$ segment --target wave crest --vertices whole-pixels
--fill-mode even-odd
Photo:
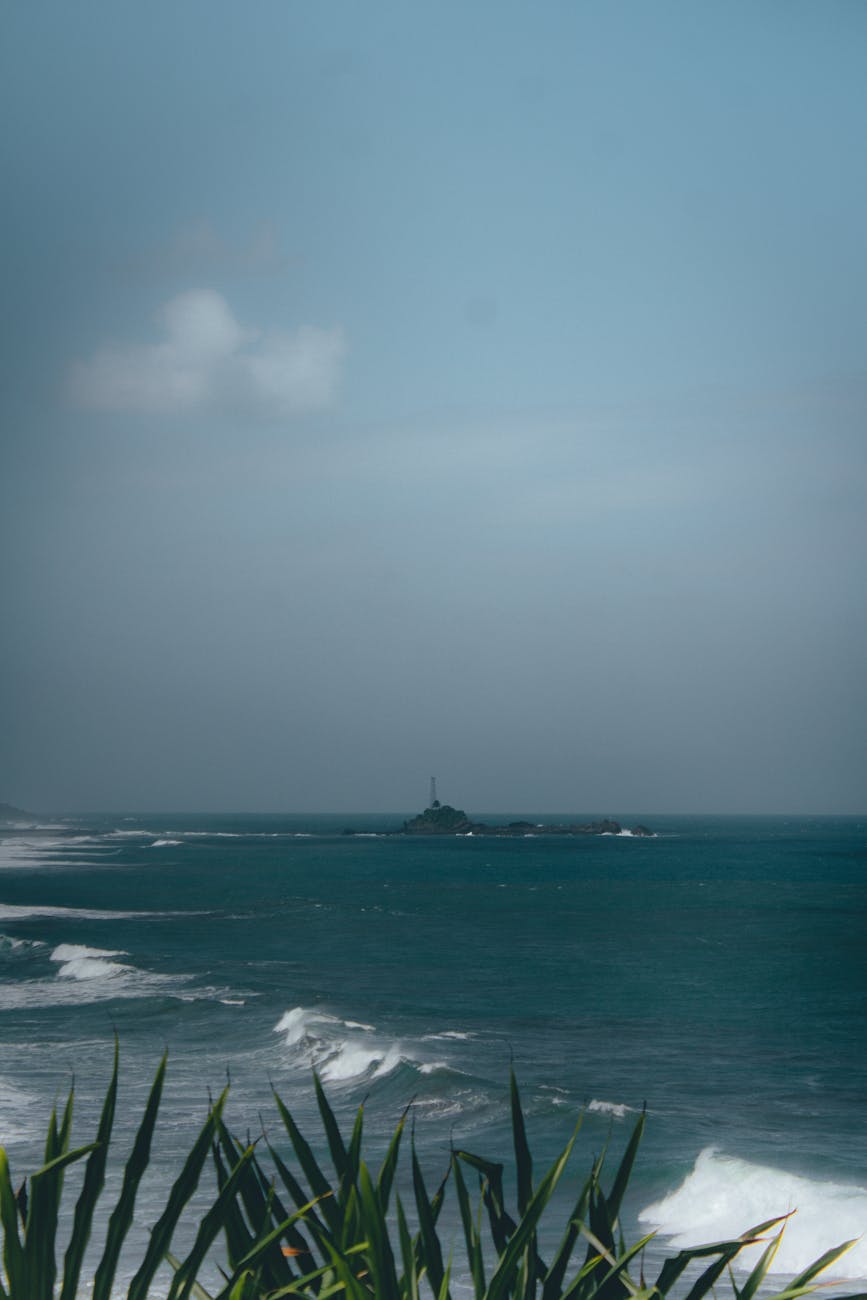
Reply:
[[[713,1148],[707,1148],[698,1155],[694,1168],[677,1190],[641,1211],[638,1220],[670,1238],[670,1245],[680,1248],[736,1237],[758,1223],[797,1210],[787,1224],[772,1269],[775,1273],[797,1274],[828,1250],[848,1239],[859,1238],[854,1246],[833,1265],[833,1276],[846,1279],[867,1278],[867,1241],[862,1236],[867,1218],[867,1187],[815,1180],[721,1154]],[[743,1265],[753,1264],[765,1245],[748,1247],[738,1258]]]
[[[418,1063],[396,1042],[382,1042],[373,1026],[304,1007],[295,1007],[285,1013],[274,1027],[274,1032],[284,1034],[286,1046],[293,1051],[295,1066],[315,1069],[324,1082],[345,1083],[361,1078],[378,1079],[390,1074],[402,1064],[419,1067]]]
[[[629,1113],[633,1112],[635,1108],[631,1107],[624,1103],[619,1103],[602,1100],[592,1099],[587,1106],[587,1112],[607,1114],[617,1118],[623,1118]]]
[[[79,980],[99,979],[132,973],[133,968],[107,959],[127,955],[123,950],[106,950],[91,948],[83,945],[61,944],[54,949],[49,960],[59,964],[58,977]]]

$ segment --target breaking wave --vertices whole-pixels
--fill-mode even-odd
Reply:
[[[404,1065],[426,1073],[426,1063],[415,1058],[405,1046],[398,1042],[383,1040],[372,1025],[352,1020],[345,1020],[331,1014],[302,1007],[295,1007],[285,1013],[274,1027],[274,1031],[283,1035],[285,1044],[292,1052],[294,1065],[308,1069],[314,1067],[324,1082],[345,1083],[363,1078],[370,1080],[382,1078]]]
[[[635,1108],[631,1107],[624,1103],[618,1103],[602,1100],[592,1099],[587,1106],[588,1113],[598,1113],[607,1114],[617,1118],[623,1118],[629,1113],[634,1112]]]
[[[379,1078],[393,1071],[403,1060],[399,1046],[394,1043],[383,1045],[376,1041],[374,1028],[359,1022],[342,1020],[335,1016],[297,1006],[283,1015],[275,1027],[275,1032],[284,1034],[286,1046],[293,1049],[297,1064],[315,1068],[323,1080],[334,1083],[343,1082],[362,1077]]]
[[[50,960],[59,964],[58,977],[81,980],[100,979],[129,973],[133,968],[107,959],[128,954],[122,950],[106,950],[91,948],[83,945],[61,944],[55,948],[51,954]]]
[[[857,1242],[829,1269],[829,1278],[857,1279],[867,1277],[867,1239],[863,1236],[867,1222],[867,1187],[812,1179],[724,1155],[710,1147],[699,1153],[694,1168],[679,1188],[662,1200],[645,1208],[639,1216],[640,1221],[669,1238],[672,1246],[680,1248],[736,1237],[758,1223],[797,1210],[787,1224],[771,1269],[777,1273],[796,1275],[829,1249],[853,1238]],[[753,1263],[765,1246],[757,1245],[746,1249],[740,1257],[742,1264]]]
[[[75,1006],[116,999],[175,996],[184,997],[182,990],[191,977],[186,975],[164,975],[140,969],[130,963],[114,960],[128,955],[125,951],[100,949],[76,944],[60,944],[53,949],[49,959],[57,968],[53,977],[0,983],[0,1010],[15,1010],[54,1006]],[[212,991],[201,990],[197,996],[212,997]]]

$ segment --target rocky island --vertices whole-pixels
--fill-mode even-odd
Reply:
[[[625,834],[641,837],[653,837],[655,833],[643,825],[637,825],[626,831],[617,821],[608,818],[588,823],[546,824],[521,820],[499,825],[471,821],[463,810],[435,801],[424,812],[404,822],[401,834],[422,836],[443,835],[470,835],[503,837],[550,836],[618,835]]]

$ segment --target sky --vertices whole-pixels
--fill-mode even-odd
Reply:
[[[0,13],[3,311],[0,317],[0,800],[37,810],[392,811],[422,808],[434,773],[441,798],[472,812],[867,812],[867,455],[867,6],[857,0],[440,1],[435,5],[334,0],[7,2]]]

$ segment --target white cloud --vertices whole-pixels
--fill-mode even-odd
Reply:
[[[242,329],[222,295],[210,290],[190,290],[168,301],[157,316],[165,337],[154,344],[105,344],[88,360],[77,361],[69,371],[69,394],[75,405],[93,410],[172,414],[217,409],[234,409],[266,418],[290,415],[331,405],[336,395],[345,347],[342,330],[304,326],[290,333]]]

